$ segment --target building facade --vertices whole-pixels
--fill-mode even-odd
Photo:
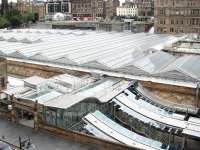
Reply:
[[[36,3],[35,5],[34,3],[33,11],[36,12],[37,12],[38,16],[38,20],[40,21],[44,21],[46,13],[46,10],[45,3]]]
[[[117,7],[117,16],[132,16],[130,17],[137,16],[138,15],[138,11],[137,6],[127,7],[125,7],[121,6],[123,7]]]
[[[138,12],[139,16],[145,17],[149,17],[154,16],[154,0],[135,0],[135,4],[136,4],[138,8]]]
[[[200,0],[155,0],[155,31],[158,33],[200,33]]]
[[[102,18],[114,18],[112,17],[116,16],[116,9],[120,4],[119,0],[106,0],[108,1],[102,0],[71,0],[72,12],[72,16],[75,17],[81,17],[86,18],[86,17],[90,19],[90,18],[94,20],[95,19],[99,17]]]
[[[72,14],[73,17],[85,17],[90,18],[103,17],[103,11],[104,1],[102,0],[71,0]]]
[[[58,13],[62,13],[67,14],[71,13],[71,4],[69,0],[48,0],[46,3],[46,14],[51,15]]]
[[[17,0],[17,9],[22,13],[29,11],[32,11],[32,5],[31,1],[25,0]]]
[[[111,19],[115,16],[117,15],[117,7],[121,6],[120,5],[120,1],[118,0],[108,0],[106,1],[105,2],[105,17]]]
[[[45,17],[46,13],[46,6],[44,2],[42,1],[33,0],[31,3],[31,1],[23,0],[18,0],[17,3],[17,8],[19,12],[20,10],[20,13],[28,12],[29,11],[34,12],[37,16],[35,17],[39,20],[37,21],[43,21]]]
[[[120,3],[119,0],[70,0],[48,0],[45,2],[38,3],[38,0],[37,2],[33,1],[33,2],[26,0],[18,0],[18,10],[20,10],[20,12],[24,12],[28,10],[33,10],[35,9],[38,13],[39,14],[39,18],[44,18],[43,15],[45,16],[45,20],[51,20],[54,15],[58,13],[61,13],[66,16],[71,18],[71,15],[75,20],[75,18],[80,19],[91,20],[95,20],[98,18],[112,18],[117,15],[116,10],[118,6],[119,8]],[[44,10],[42,5],[46,5]],[[32,7],[37,6],[34,8]]]
[[[130,7],[137,6],[138,10],[138,16],[143,17],[149,17],[154,16],[154,0],[126,0],[122,5],[126,7]]]

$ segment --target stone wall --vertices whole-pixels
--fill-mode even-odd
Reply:
[[[152,95],[159,98],[160,101],[166,103],[172,103],[180,105],[187,107],[196,107],[196,106],[200,107],[200,99],[199,101],[200,94],[197,100],[196,95],[196,88],[190,88],[178,86],[164,84],[149,82],[140,81],[141,85],[150,91]]]
[[[13,61],[8,60],[8,66],[7,71],[8,69],[8,74],[12,74],[21,76],[26,77],[28,77],[36,75],[44,78],[48,78],[57,75],[67,73],[79,76],[85,75],[85,73],[76,71],[69,70],[57,68],[44,65],[38,65],[21,62]]]
[[[150,82],[141,81],[139,82],[143,85],[141,86],[152,89],[156,89],[158,90],[171,92],[175,93],[175,92],[177,93],[193,95],[195,96],[196,94],[196,89],[192,88],[183,87],[179,86],[170,85],[158,83]]]

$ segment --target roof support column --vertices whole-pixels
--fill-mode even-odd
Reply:
[[[16,121],[16,115],[15,102],[15,98],[13,94],[11,97],[11,107],[12,105],[11,114],[11,120],[14,124]]]
[[[187,141],[186,137],[183,137],[182,139],[182,143],[181,150],[185,150],[187,146]]]
[[[199,94],[200,86],[200,82],[197,83],[196,92],[196,107],[199,108]]]
[[[33,114],[34,116],[34,127],[35,131],[37,131],[39,127],[38,113],[38,109],[39,105],[38,107],[38,101],[36,101],[34,105],[34,110]]]
[[[171,139],[172,131],[171,133],[172,129],[171,127],[169,130],[169,135],[168,142],[169,146],[171,143]]]

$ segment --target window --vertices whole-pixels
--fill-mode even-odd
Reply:
[[[170,28],[170,32],[174,32],[174,28]]]
[[[165,19],[161,19],[159,22],[159,24],[164,25],[165,23]]]
[[[182,20],[180,20],[180,24],[183,25],[184,21]]]
[[[174,20],[172,18],[171,23],[172,24],[174,24]]]
[[[165,10],[161,9],[160,11],[160,15],[165,15]]]

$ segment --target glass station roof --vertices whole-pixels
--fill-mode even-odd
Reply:
[[[17,58],[23,60],[32,60],[43,63],[49,63],[58,64],[64,66],[68,65],[73,66],[71,65],[82,67],[117,72],[134,75],[152,76],[158,77],[158,75],[166,74],[170,72],[176,71],[180,72],[181,76],[189,76],[195,81],[200,79],[200,69],[198,65],[200,61],[199,56],[182,56],[178,58],[164,52],[160,52],[160,48],[170,43],[177,42],[184,37],[178,36],[143,33],[138,33],[136,34],[130,33],[91,31],[69,30],[48,30],[26,29],[17,29],[15,30],[0,30],[0,55],[12,58]],[[173,78],[169,73],[168,78]]]

